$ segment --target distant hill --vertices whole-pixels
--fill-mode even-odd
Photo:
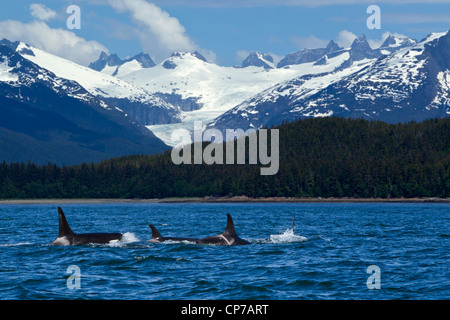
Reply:
[[[271,176],[260,176],[260,165],[173,165],[170,152],[152,156],[133,156],[116,158],[93,164],[63,167],[50,164],[38,166],[31,163],[13,164],[0,163],[0,198],[151,198],[174,197],[228,196],[269,197],[354,197],[371,198],[450,197],[450,118],[427,120],[419,123],[415,122],[390,124],[379,121],[330,117],[331,118],[304,119],[278,126],[280,137],[280,163],[278,174]]]

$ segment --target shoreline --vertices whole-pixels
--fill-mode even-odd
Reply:
[[[324,198],[320,197],[310,198],[263,197],[255,198],[251,198],[243,196],[238,196],[234,197],[215,197],[181,198],[144,199],[26,199],[0,200],[0,205],[15,205],[38,204],[90,204],[113,203],[450,203],[450,198],[437,198],[433,197],[423,198],[392,198],[388,199],[382,198]]]

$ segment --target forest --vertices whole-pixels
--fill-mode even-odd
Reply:
[[[334,197],[375,198],[450,197],[450,117],[442,119],[431,119],[419,123],[415,122],[392,124],[376,121],[330,117],[328,118],[304,119],[283,124],[269,129],[279,129],[279,170],[277,174],[265,176],[260,174],[261,165],[245,164],[172,164],[170,151],[155,155],[139,155],[115,158],[97,163],[86,163],[71,166],[51,164],[39,165],[31,163],[0,163],[0,199],[68,199],[107,198],[148,199],[174,197],[237,196],[260,197]]]

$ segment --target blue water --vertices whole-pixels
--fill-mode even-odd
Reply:
[[[68,204],[62,205],[69,223],[75,232],[121,232],[126,234],[123,241],[112,244],[63,247],[47,245],[58,235],[57,205],[0,205],[0,299],[274,299],[450,299],[449,245],[450,239],[450,206],[446,204],[112,204]],[[154,244],[146,242],[152,237],[147,223],[153,223],[164,236],[204,237],[224,232],[227,212],[232,215],[239,236],[254,243],[248,246],[221,247],[180,242]],[[66,271],[72,264],[79,268],[79,283],[74,280],[74,273]],[[376,266],[379,270],[373,274],[367,272],[368,266]],[[292,215],[296,217],[295,234],[291,229]]]

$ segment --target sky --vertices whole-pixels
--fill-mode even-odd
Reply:
[[[349,46],[354,39],[364,34],[373,48],[378,47],[389,34],[405,36],[420,40],[432,32],[442,32],[450,30],[450,0],[383,0],[379,1],[353,0],[318,0],[314,1],[296,0],[154,0],[16,0],[3,2],[0,12],[0,38],[6,38],[12,41],[21,41],[84,65],[96,60],[102,51],[118,54],[122,58],[130,57],[142,52],[148,53],[157,64],[176,51],[198,51],[209,61],[225,66],[240,65],[245,57],[253,51],[271,54],[276,61],[288,54],[306,48],[324,47],[332,39],[342,46]],[[379,9],[379,28],[369,29],[366,20],[374,18],[374,11],[368,11],[368,6],[376,5]],[[72,11],[74,4],[79,11]]]

